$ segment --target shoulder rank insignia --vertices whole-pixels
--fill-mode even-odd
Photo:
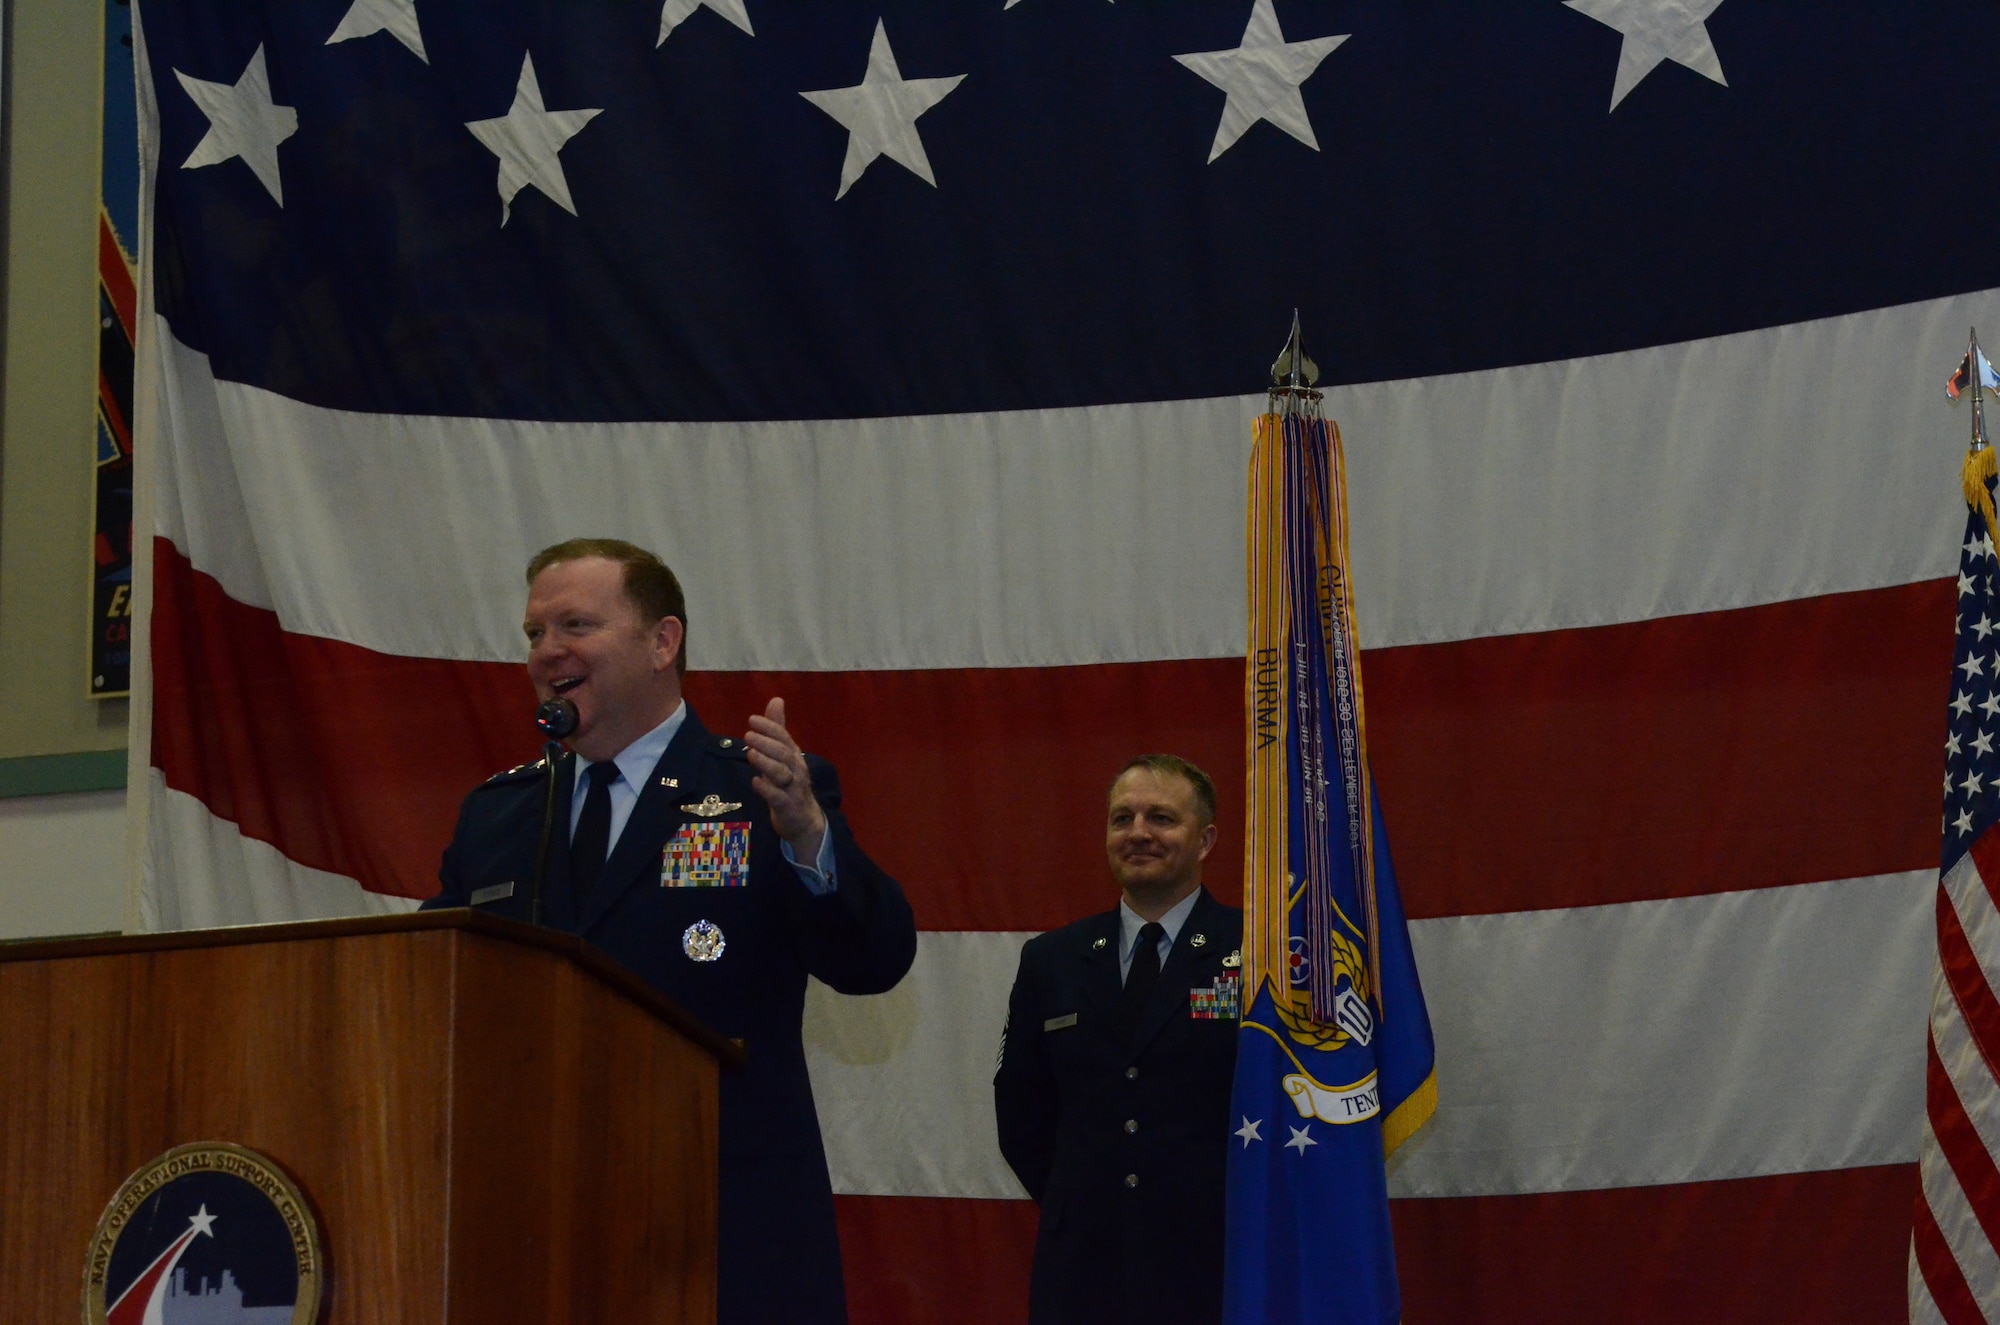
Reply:
[[[539,758],[531,762],[522,764],[495,774],[487,779],[489,783],[533,772],[538,772],[546,767],[546,758]]]
[[[724,802],[716,793],[710,793],[698,803],[682,804],[679,808],[685,813],[704,818],[714,818],[741,808],[742,802]]]

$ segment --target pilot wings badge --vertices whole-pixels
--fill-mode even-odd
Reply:
[[[743,803],[723,801],[717,794],[711,792],[700,801],[689,804],[683,804],[679,807],[684,813],[704,818],[715,818],[741,808]]]

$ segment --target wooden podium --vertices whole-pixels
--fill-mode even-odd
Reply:
[[[263,1153],[289,1172],[319,1216],[327,1284],[319,1319],[329,1325],[712,1322],[715,1302],[718,1064],[740,1062],[741,1051],[575,938],[459,910],[393,917],[0,945],[0,1298],[7,1320],[78,1321],[87,1249],[101,1212],[129,1175],[174,1145],[229,1141]]]

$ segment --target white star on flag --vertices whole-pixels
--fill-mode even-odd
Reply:
[[[1176,55],[1174,59],[1228,95],[1208,160],[1211,164],[1258,121],[1266,120],[1315,151],[1320,150],[1299,88],[1325,57],[1349,38],[1350,33],[1288,43],[1284,38],[1271,0],[1256,0],[1240,46],[1236,49]]]
[[[1977,706],[1989,717],[2000,716],[2000,693],[1991,694]]]
[[[1975,583],[1971,577],[1961,572],[1958,577],[1958,592],[1961,596],[1975,592]]]
[[[706,7],[729,21],[746,34],[755,35],[747,12],[745,0],[665,0],[661,13],[660,27],[656,47],[663,44],[672,31],[701,8]]]
[[[1292,1138],[1285,1143],[1285,1148],[1296,1148],[1302,1156],[1306,1148],[1318,1144],[1309,1134],[1309,1125],[1299,1128],[1289,1128]]]
[[[1993,754],[1992,738],[1982,730],[1976,733],[1972,748],[1981,756]],[[1953,735],[1949,740],[1950,753],[1954,754],[1958,753],[1957,738]]]
[[[1971,701],[1968,694],[1961,692],[1954,697],[1949,707],[1961,716],[1968,716],[1971,710]]]
[[[1995,628],[1986,615],[1982,614],[1982,618],[1971,627],[1977,634],[1982,642],[1990,632]]]
[[[1982,786],[1982,776],[1975,772],[1968,772],[1961,784],[1961,789],[1970,794],[1976,795],[1980,793]]]
[[[1969,655],[1965,661],[1959,665],[1958,670],[1964,671],[1968,678],[1982,674],[1982,662],[1977,656]]]
[[[801,96],[836,120],[850,132],[837,198],[842,197],[876,159],[885,154],[936,188],[936,182],[915,121],[957,87],[966,75],[908,80],[902,79],[882,21],[878,19],[863,81],[854,87],[802,92]]]
[[[503,227],[511,216],[511,203],[522,188],[532,185],[572,215],[577,215],[558,156],[564,144],[600,112],[602,108],[547,112],[529,54],[525,54],[513,104],[506,116],[466,123],[466,127],[499,159],[498,191],[503,203]]]
[[[273,104],[263,50],[260,43],[234,86],[194,78],[176,69],[176,77],[211,125],[181,168],[190,170],[240,157],[282,208],[282,191],[277,146],[297,131],[296,109]]]
[[[1242,1139],[1245,1150],[1252,1141],[1259,1141],[1263,1139],[1259,1131],[1261,1120],[1254,1121],[1244,1117],[1242,1126],[1232,1134]]]
[[[1961,835],[1969,832],[1972,826],[1972,813],[1967,810],[1961,812],[1960,816],[1952,823]]]
[[[1660,62],[1671,60],[1727,87],[1718,57],[1704,23],[1723,0],[1565,0],[1565,5],[1622,33],[1623,39],[1610,107],[1612,111]]]
[[[355,0],[325,44],[330,45],[387,31],[421,60],[428,62],[415,10],[415,0]]]

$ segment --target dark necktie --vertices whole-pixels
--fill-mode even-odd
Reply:
[[[1140,928],[1116,1014],[1116,1026],[1120,1038],[1129,1040],[1136,1030],[1146,1003],[1158,980],[1161,968],[1158,945],[1165,932],[1158,922],[1147,922]]]
[[[585,771],[588,790],[572,841],[570,855],[571,879],[579,912],[603,869],[609,845],[611,813],[609,787],[620,775],[615,762],[607,760],[590,765]]]

